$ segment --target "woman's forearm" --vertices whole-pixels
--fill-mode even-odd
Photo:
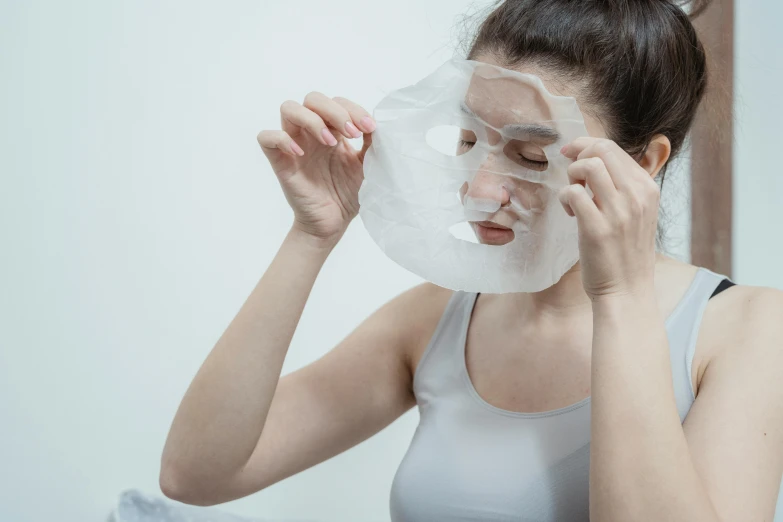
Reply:
[[[593,301],[594,322],[592,368],[592,399],[590,501],[591,519],[599,522],[630,521],[660,521],[717,522],[717,516],[692,462],[677,410],[672,380],[667,334],[653,291],[649,290],[636,295],[617,296]]]
[[[268,269],[210,353],[190,385],[176,414],[167,439],[162,458],[161,481],[186,482],[196,487],[209,484],[231,476],[243,467],[253,452],[265,422],[289,345],[315,280],[332,247],[325,245],[292,228]]]

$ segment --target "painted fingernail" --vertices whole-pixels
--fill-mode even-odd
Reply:
[[[362,133],[351,123],[353,122],[348,121],[345,125],[346,132],[353,138],[358,138],[362,136]]]
[[[337,144],[337,140],[335,138],[327,128],[323,128],[321,132],[321,134],[325,144],[330,146],[334,146]]]
[[[362,128],[366,132],[373,132],[376,128],[376,123],[368,116],[362,117],[359,123]]]
[[[292,140],[290,143],[290,147],[291,149],[295,154],[299,156],[303,156],[304,152],[301,148],[296,142]]]

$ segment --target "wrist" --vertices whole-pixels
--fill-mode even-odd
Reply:
[[[585,283],[585,289],[589,297],[594,304],[611,303],[616,303],[643,300],[649,297],[656,298],[656,292],[654,271],[650,269],[649,273],[630,276],[616,277],[605,281],[601,284],[593,284]]]
[[[286,240],[317,255],[328,255],[334,248],[339,241],[342,234],[330,237],[319,237],[301,229],[294,224],[289,231]]]
[[[602,318],[606,320],[622,320],[634,315],[639,314],[643,316],[647,316],[658,313],[658,309],[657,298],[654,286],[650,285],[591,297],[594,318]]]

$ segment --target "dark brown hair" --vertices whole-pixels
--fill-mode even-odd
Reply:
[[[634,157],[643,154],[654,136],[662,133],[671,141],[672,159],[680,152],[705,90],[707,77],[705,51],[690,20],[708,6],[708,0],[693,2],[676,2],[672,0],[504,0],[493,5],[469,43],[467,58],[473,59],[482,54],[489,54],[507,69],[530,63],[552,71],[564,80],[580,82],[587,105],[597,110],[589,111],[603,122],[609,137]],[[690,17],[682,7],[690,6]],[[665,174],[665,166],[660,175],[661,183]]]
[[[690,20],[708,8],[710,0],[681,1],[677,0],[502,0],[492,5],[468,42],[466,57],[471,60],[486,53],[508,69],[528,63],[552,72],[561,80],[578,83],[586,105],[581,108],[603,122],[608,137],[638,160],[656,135],[665,135],[671,143],[671,160],[680,153],[706,88],[707,72],[705,51]],[[659,248],[664,248],[664,226],[665,210],[662,205],[657,240]],[[662,188],[669,162],[658,173],[658,181]]]

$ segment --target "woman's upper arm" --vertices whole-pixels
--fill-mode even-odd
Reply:
[[[735,287],[716,299],[722,302],[702,326],[703,335],[711,340],[717,349],[704,370],[697,397],[683,425],[693,463],[721,520],[772,520],[783,471],[783,382],[780,378],[783,362],[783,293],[774,290],[748,287]]]
[[[425,283],[408,291],[381,307],[332,350],[310,364],[282,377],[279,382],[259,441],[249,461],[233,483],[227,486],[233,499],[245,496],[324,461],[359,443],[387,426],[415,404],[412,388],[411,353],[423,349],[434,331],[451,292]]]

